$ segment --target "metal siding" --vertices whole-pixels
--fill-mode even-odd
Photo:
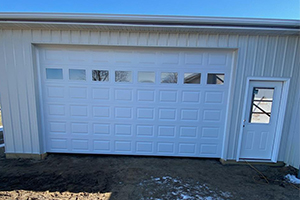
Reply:
[[[107,31],[102,32],[94,31],[73,31],[63,30],[59,31],[39,30],[25,31],[21,32],[17,31],[4,30],[1,36],[1,55],[6,65],[1,67],[1,87],[1,98],[3,109],[3,114],[5,131],[6,149],[7,152],[28,152],[37,153],[41,152],[39,142],[42,138],[38,133],[38,125],[35,93],[33,64],[31,50],[31,43],[75,44],[94,45],[153,46],[160,47],[188,47],[211,48],[238,48],[235,81],[232,90],[233,100],[232,104],[237,106],[233,106],[229,114],[229,125],[228,148],[224,159],[235,159],[236,154],[237,142],[243,105],[246,77],[251,76],[280,77],[284,76],[291,79],[290,91],[295,91],[297,88],[296,80],[299,73],[299,59],[295,52],[295,48],[299,53],[299,37],[295,36],[265,36],[245,35],[241,36],[236,34],[228,35],[220,34],[172,33],[118,32]],[[290,116],[292,115],[293,109],[288,106],[281,144],[282,144],[279,160],[284,160],[284,150],[287,134],[290,128]],[[26,75],[18,80],[14,80],[16,72],[19,71]],[[295,102],[290,92],[288,101],[288,105]],[[20,107],[28,107],[21,111]],[[24,49],[21,53],[19,48]]]

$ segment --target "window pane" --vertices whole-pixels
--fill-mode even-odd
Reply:
[[[161,74],[161,83],[177,83],[178,75],[178,73],[174,72],[164,72],[162,73]]]
[[[109,71],[107,70],[92,70],[92,80],[95,81],[99,81],[104,82],[109,81]]]
[[[132,82],[132,72],[130,71],[115,71],[115,82]]]
[[[224,76],[226,75],[222,74],[208,74],[207,80],[207,84],[224,84]]]
[[[184,84],[200,84],[201,76],[201,74],[199,73],[185,73],[184,76]]]
[[[86,72],[85,70],[77,69],[69,69],[69,79],[72,80],[86,80]]]
[[[271,121],[270,120],[272,105],[274,90],[274,88],[259,88],[255,87],[257,88],[253,88],[252,99],[251,109],[250,118],[250,123],[268,123]]]
[[[57,69],[47,68],[46,71],[46,78],[49,79],[63,79],[63,73],[62,69]]]
[[[155,83],[155,72],[138,72],[138,82],[145,83]]]

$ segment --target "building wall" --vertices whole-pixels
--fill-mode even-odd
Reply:
[[[0,86],[1,98],[3,110],[4,125],[6,148],[6,153],[30,153],[34,154],[43,153],[43,140],[40,132],[38,110],[39,99],[36,86],[33,52],[33,46],[36,44],[62,44],[85,45],[141,46],[162,47],[219,48],[230,48],[237,49],[236,68],[233,83],[234,87],[231,93],[231,100],[234,106],[229,113],[229,122],[228,126],[229,134],[227,139],[228,145],[224,150],[224,159],[236,159],[237,145],[244,99],[244,94],[247,77],[251,76],[260,77],[280,77],[291,78],[290,92],[288,99],[288,105],[294,105],[295,98],[293,98],[294,92],[297,88],[297,80],[299,77],[299,69],[300,39],[296,36],[247,35],[229,35],[186,33],[167,33],[125,32],[75,31],[39,30],[0,30],[0,59],[2,63],[0,67],[1,72],[0,77],[1,82]],[[283,129],[283,134],[279,160],[284,160],[285,154],[285,150],[288,139],[288,135],[291,125],[291,117],[294,107],[288,106],[286,112],[286,116]]]

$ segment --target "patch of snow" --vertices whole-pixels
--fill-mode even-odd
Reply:
[[[297,178],[293,175],[288,174],[288,175],[285,176],[285,179],[289,180],[287,181],[294,184],[300,184],[300,179]]]
[[[3,131],[3,126],[0,126],[0,131]]]
[[[0,148],[5,147],[5,144],[0,144]]]

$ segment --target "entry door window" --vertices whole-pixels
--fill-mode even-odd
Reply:
[[[273,100],[274,88],[266,88],[254,87],[253,90],[252,96],[251,111],[249,121],[251,123],[261,123],[268,124],[270,121],[272,106]]]

